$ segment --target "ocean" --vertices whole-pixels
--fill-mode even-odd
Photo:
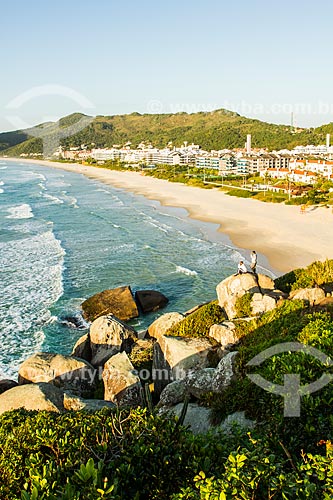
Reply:
[[[165,294],[170,300],[166,309],[143,316],[130,322],[139,331],[144,329],[160,314],[170,311],[184,312],[198,304],[216,298],[216,284],[234,272],[241,257],[245,257],[244,252],[232,246],[226,237],[216,231],[217,225],[191,220],[185,210],[163,207],[159,203],[88,178],[83,175],[28,163],[15,163],[1,159],[0,167],[0,378],[16,378],[20,364],[33,353],[43,351],[69,354],[77,339],[84,334],[88,326],[80,316],[80,304],[88,297],[103,290],[129,284],[134,291],[141,289],[155,289]],[[80,327],[74,325],[69,317],[75,317]]]

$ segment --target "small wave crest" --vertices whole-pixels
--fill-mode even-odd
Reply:
[[[26,204],[22,204],[12,207],[8,208],[7,212],[10,214],[5,218],[12,219],[28,219],[34,217],[30,205]]]
[[[197,272],[193,270],[189,269],[185,267],[180,266],[176,266],[176,272],[184,274],[188,276],[197,276]]]

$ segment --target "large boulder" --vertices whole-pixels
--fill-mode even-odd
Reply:
[[[236,351],[229,353],[221,359],[215,371],[212,379],[211,390],[217,393],[223,392],[227,387],[229,387],[236,378],[237,369],[236,364],[236,359],[239,353]]]
[[[207,338],[189,338],[181,337],[161,336],[154,346],[153,367],[154,391],[158,396],[163,389],[170,381],[182,379],[192,370],[196,370],[211,367],[217,364],[217,347]]]
[[[108,359],[123,350],[129,352],[133,343],[137,340],[137,334],[135,330],[121,321],[116,316],[109,314],[109,315],[100,317],[91,324],[90,331],[90,345],[92,353],[92,357],[91,362],[94,367],[103,366]]]
[[[256,423],[255,421],[246,418],[245,412],[235,412],[235,413],[228,415],[224,420],[218,427],[217,429],[221,431],[226,434],[233,434],[235,430],[239,429],[246,430],[250,430],[254,428]]]
[[[138,317],[139,314],[136,303],[133,297],[131,289],[129,286],[125,286],[103,291],[94,295],[82,303],[83,315],[86,320],[93,321],[99,317],[105,315],[112,314],[121,320],[126,321]]]
[[[161,393],[159,402],[157,407],[166,407],[173,406],[185,400],[184,399],[187,394],[187,387],[185,378],[180,380],[176,380],[170,383],[163,389]]]
[[[188,374],[185,380],[187,392],[196,398],[200,399],[207,393],[212,391],[213,382],[216,373],[216,369],[212,368],[204,368],[204,369],[193,371]]]
[[[317,305],[322,301],[325,299],[325,291],[320,288],[304,288],[306,289],[301,289],[293,291],[290,293],[289,298],[292,300],[304,300],[308,302],[311,306],[316,305]]]
[[[246,273],[244,274],[230,276],[218,284],[216,288],[220,307],[224,309],[227,315],[230,320],[236,318],[237,314],[235,306],[237,299],[248,293],[254,294],[256,293],[260,293],[264,295],[274,290],[274,281],[267,276],[260,274],[256,275],[252,273]]]
[[[209,408],[201,406],[195,403],[189,403],[187,409],[183,425],[189,427],[191,431],[195,434],[205,434],[213,428],[212,424],[210,422],[211,411]],[[171,408],[167,407],[163,407],[159,410],[159,414],[167,414],[171,416],[173,415],[179,418],[182,412],[184,403],[180,403],[175,406]]]
[[[3,379],[5,380],[0,380],[0,394],[1,394],[19,385],[18,384],[18,383],[12,380],[8,379]]]
[[[140,307],[143,313],[147,313],[149,312],[158,310],[166,306],[169,300],[161,293],[157,291],[151,290],[144,290],[142,291],[136,291],[135,298],[137,303]]]
[[[63,401],[63,391],[51,384],[45,383],[39,383],[37,384],[31,384],[18,386],[11,389],[0,395],[0,414],[4,413],[4,412],[23,408],[27,410],[47,411],[60,412],[64,410]]]
[[[163,335],[171,328],[185,318],[183,315],[177,312],[171,312],[163,315],[158,318],[149,326],[148,331],[149,336],[158,339]]]
[[[84,394],[91,391],[96,382],[96,371],[92,365],[86,361],[82,359],[51,353],[37,353],[29,358],[20,366],[18,379],[20,385],[25,384],[45,382],[66,389],[71,390],[80,394]]]
[[[133,366],[125,352],[122,352],[115,355],[106,362],[102,376],[105,389],[104,399],[110,401],[111,401],[119,406],[138,406],[142,404],[142,387],[138,375],[136,374]]]
[[[83,410],[88,411],[98,411],[104,408],[115,408],[116,406],[115,404],[109,401],[93,399],[84,399],[69,392],[65,392],[63,402],[65,409],[71,411],[79,411]]]
[[[81,337],[78,340],[74,346],[72,351],[71,356],[83,359],[89,362],[91,362],[92,356],[92,354],[90,342],[90,338],[89,334],[86,334]]]

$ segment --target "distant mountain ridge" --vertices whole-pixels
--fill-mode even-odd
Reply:
[[[157,147],[165,147],[170,141],[175,146],[179,146],[184,142],[199,144],[205,150],[231,149],[244,147],[247,134],[252,134],[252,147],[261,147],[271,149],[290,149],[298,145],[317,144],[325,144],[327,132],[333,135],[333,123],[314,128],[304,129],[295,132],[291,126],[273,124],[241,116],[236,113],[223,109],[210,112],[201,112],[189,114],[182,112],[174,114],[145,114],[135,113],[123,115],[89,117],[80,113],[75,113],[67,116],[54,123],[39,124],[36,128],[42,130],[44,139],[53,142],[56,137],[65,148],[80,146],[82,144],[90,145],[94,143],[96,147],[111,147],[115,144],[120,145],[130,142],[134,148],[141,142],[150,143]],[[0,155],[17,156],[21,154],[42,153],[43,149],[42,139],[29,135],[30,129],[0,133]],[[75,131],[75,124],[86,117],[88,126],[68,137],[64,137],[67,127]]]

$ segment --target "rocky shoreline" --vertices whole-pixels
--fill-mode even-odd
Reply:
[[[183,314],[176,312],[163,314],[151,324],[145,332],[140,334],[124,322],[140,314],[129,286],[105,291],[90,298],[82,304],[84,318],[91,321],[89,332],[81,337],[73,348],[71,355],[66,356],[55,353],[37,353],[26,360],[19,369],[18,381],[0,380],[0,413],[20,408],[58,412],[84,410],[93,411],[106,407],[122,407],[155,406],[160,414],[171,413],[180,416],[186,406],[185,422],[196,432],[204,432],[211,428],[209,408],[201,405],[207,396],[222,394],[237,378],[237,347],[240,337],[238,326],[240,322],[246,322],[278,307],[285,301],[302,300],[312,306],[323,305],[333,301],[330,293],[319,287],[295,290],[288,294],[277,289],[273,280],[266,275],[248,273],[230,276],[216,286],[217,300],[197,307]],[[136,297],[141,310],[157,310],[166,304],[168,298],[152,290],[137,292]],[[235,413],[226,418],[219,427],[226,428],[234,422],[248,427],[255,424],[246,419],[244,413]],[[193,325],[184,337],[182,324]],[[198,327],[200,315],[204,317],[203,328]]]

